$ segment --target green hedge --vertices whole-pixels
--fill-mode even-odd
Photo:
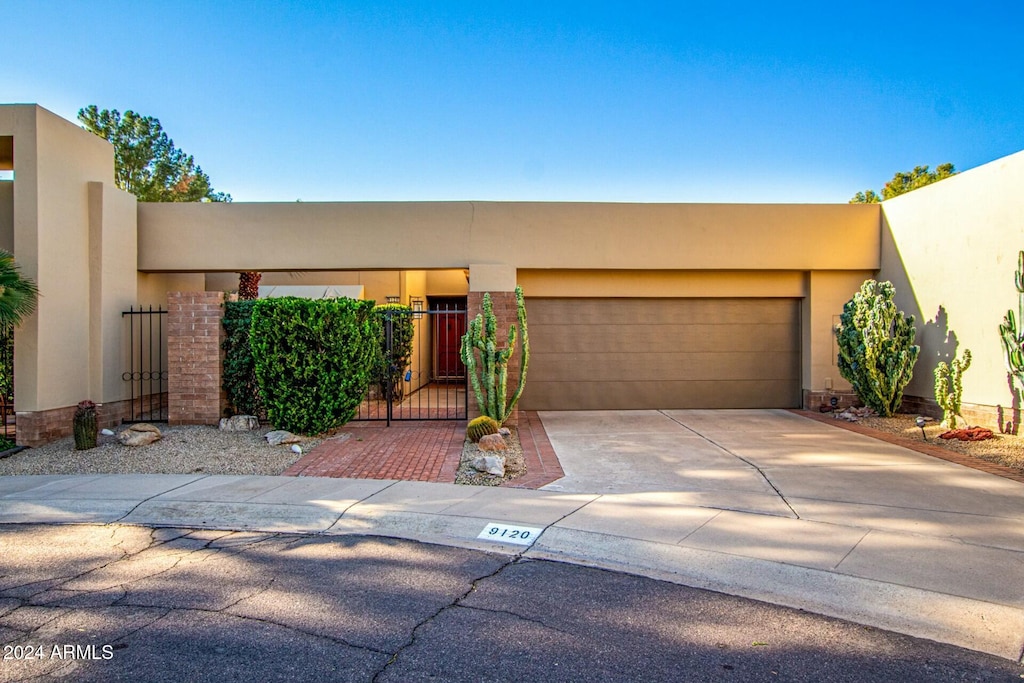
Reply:
[[[271,423],[278,428],[302,434],[322,433],[342,425],[352,418],[363,398],[379,359],[378,327],[373,314],[374,302],[348,299],[330,299],[314,300],[286,297],[256,301],[252,313],[250,340],[256,375]]]
[[[265,417],[266,414],[255,373],[255,363],[250,344],[250,326],[255,300],[226,302],[223,323],[226,333],[222,347],[225,351],[222,385],[226,393],[229,404],[229,414],[241,414]]]

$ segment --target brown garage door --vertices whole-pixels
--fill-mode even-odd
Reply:
[[[531,354],[527,385],[520,407],[533,410],[735,408],[799,407],[800,399],[800,318],[798,299],[527,299]]]

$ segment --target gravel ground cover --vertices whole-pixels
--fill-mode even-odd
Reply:
[[[212,426],[176,426],[158,425],[164,438],[148,446],[130,447],[121,445],[115,436],[100,436],[97,448],[81,451],[75,451],[73,438],[69,437],[38,448],[30,448],[0,460],[0,475],[131,473],[136,474],[187,474],[278,475],[302,456],[292,451],[289,445],[270,446],[264,438],[270,427],[250,432],[223,432]],[[321,438],[309,438],[299,444],[306,453],[321,442]]]
[[[510,435],[504,438],[509,449],[495,454],[506,457],[504,477],[479,472],[472,467],[471,463],[474,458],[482,454],[477,445],[467,438],[465,442],[459,468],[456,475],[455,483],[460,484],[490,486],[497,486],[527,473],[521,445],[515,427],[510,427]]]
[[[967,455],[1013,468],[1024,473],[1024,439],[1016,435],[995,432],[993,438],[982,441],[970,442],[940,439],[940,435],[947,431],[936,420],[927,423],[924,429],[928,443]],[[856,423],[869,428],[894,434],[910,440],[919,442],[923,440],[922,431],[915,424],[916,414],[900,414],[889,418],[875,417],[862,418]]]

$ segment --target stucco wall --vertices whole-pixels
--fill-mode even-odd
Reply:
[[[915,316],[922,353],[907,395],[933,398],[933,370],[938,362],[969,348],[973,356],[972,366],[964,376],[964,402],[1005,407],[1012,401],[997,330],[1007,309],[1016,308],[1017,300],[1014,279],[1018,251],[1024,248],[1024,151],[998,160],[883,203],[881,279],[889,279],[896,285],[898,306]]]
[[[144,271],[337,270],[466,268],[469,264],[506,264],[521,268],[674,270],[678,269],[795,270],[877,269],[879,262],[878,207],[873,205],[749,205],[468,202],[139,204],[139,269]]]
[[[37,310],[16,333],[16,410],[35,411],[72,405],[92,395],[91,303],[90,268],[92,264],[90,246],[90,182],[109,182],[113,177],[113,154],[111,145],[42,108],[32,105],[0,106],[0,135],[14,137],[14,253],[25,274],[35,280],[42,292]]]
[[[137,274],[135,269],[137,255],[136,198],[132,195],[100,182],[91,182],[89,186],[90,211],[89,230],[90,266],[89,284],[90,304],[90,396],[94,401],[106,403],[130,397],[130,388],[120,375],[128,368],[123,351],[126,344],[125,326],[121,313],[137,303]]]

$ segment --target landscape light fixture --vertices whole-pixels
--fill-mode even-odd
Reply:
[[[927,441],[927,437],[924,429],[926,422],[925,418],[921,416],[918,416],[915,421],[916,425],[921,429],[923,440]]]

